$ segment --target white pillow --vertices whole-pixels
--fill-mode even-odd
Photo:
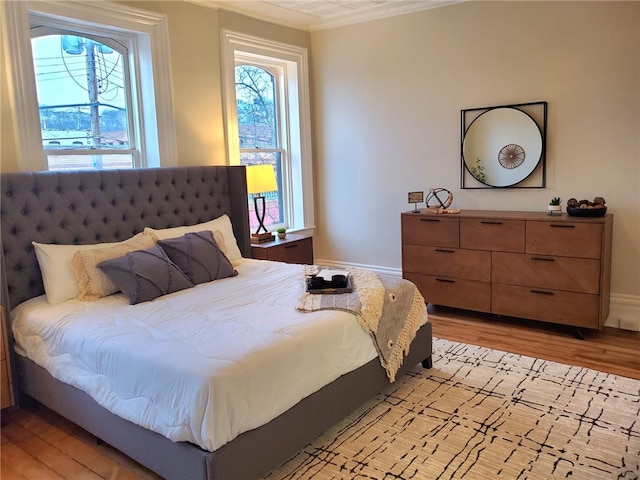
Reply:
[[[156,236],[157,240],[163,240],[171,238],[179,237],[187,233],[209,230],[213,233],[214,237],[228,259],[232,262],[242,258],[241,252],[237,244],[237,240],[233,232],[231,221],[227,214],[223,215],[213,220],[195,225],[178,227],[163,229],[154,229],[146,226],[143,233],[150,233]],[[219,242],[221,237],[224,242]]]
[[[117,244],[118,242],[98,244],[80,245],[69,245],[47,244],[32,242],[34,246],[43,281],[46,297],[49,304],[57,304],[79,296],[80,290],[72,268],[72,260],[75,253],[80,250],[95,248],[101,246],[108,246]]]

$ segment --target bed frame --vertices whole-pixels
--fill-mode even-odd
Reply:
[[[41,275],[31,242],[66,244],[88,244],[126,240],[146,227],[164,228],[195,224],[211,220],[225,213],[229,215],[243,256],[250,257],[250,238],[245,168],[238,166],[211,166],[97,171],[5,173],[0,176],[0,222],[2,303],[7,311],[24,301],[44,293]],[[244,433],[214,452],[208,452],[188,442],[173,442],[161,435],[145,429],[108,412],[85,393],[55,379],[45,370],[26,358],[13,354],[14,382],[21,393],[35,399],[167,479],[230,480],[260,478],[294,454],[327,429],[388,385],[387,374],[376,359],[332,382],[262,427]],[[420,362],[430,367],[432,346],[431,324],[427,323],[419,330],[397,379]]]

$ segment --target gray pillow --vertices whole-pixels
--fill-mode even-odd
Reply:
[[[188,278],[167,256],[161,247],[156,245],[148,249],[129,252],[122,256],[107,260],[97,265],[129,299],[130,305],[152,300],[160,296],[179,291],[194,286]]]
[[[158,241],[158,243],[172,261],[184,272],[194,285],[215,280],[234,276],[238,274],[215,240],[211,231],[205,231],[188,233],[182,236]]]

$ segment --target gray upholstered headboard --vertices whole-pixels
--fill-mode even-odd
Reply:
[[[195,224],[214,219],[225,213],[230,216],[238,243],[243,256],[250,256],[250,239],[245,167],[240,166],[212,166],[123,170],[7,173],[0,175],[0,234],[2,259],[3,305],[11,309],[21,302],[45,293],[32,242],[63,244],[88,244],[126,240],[146,227],[163,228]]]

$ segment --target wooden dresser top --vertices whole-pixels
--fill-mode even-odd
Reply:
[[[430,209],[426,208],[421,208],[418,213],[411,211],[403,212],[402,216],[416,216],[425,215],[444,218],[486,218],[497,219],[551,221],[556,222],[568,222],[605,223],[613,220],[613,214],[608,213],[601,217],[586,217],[570,216],[565,212],[560,215],[550,215],[546,212],[528,211],[513,211],[491,210],[476,210],[470,209],[466,210],[462,210],[457,214],[445,214],[436,213]]]

